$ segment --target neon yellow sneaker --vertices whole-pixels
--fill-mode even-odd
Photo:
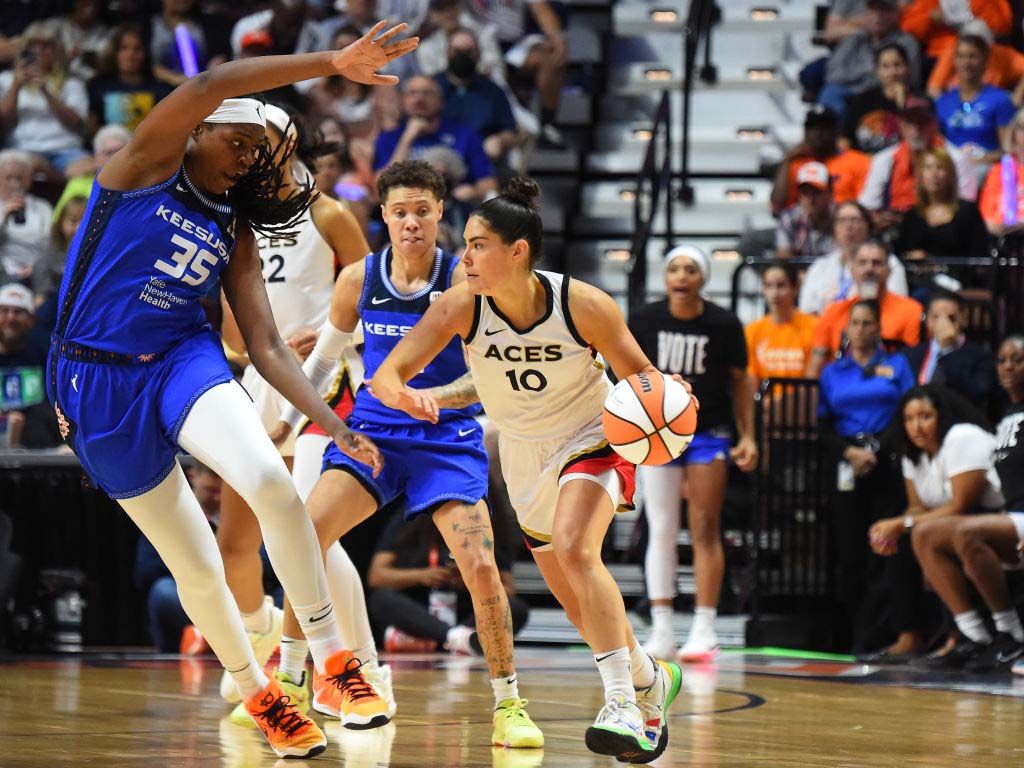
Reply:
[[[295,683],[287,674],[278,669],[274,672],[274,676],[280,684],[281,691],[289,697],[291,705],[302,714],[308,713],[310,706],[310,698],[307,683],[307,677],[304,671],[299,683]],[[244,703],[239,703],[231,713],[228,718],[230,722],[240,726],[255,728],[256,725]]]
[[[264,603],[270,603],[271,624],[269,631],[265,633],[248,632],[247,636],[252,646],[257,663],[263,668],[280,644],[283,627],[283,611],[275,606],[270,596],[265,596]],[[233,679],[229,673],[224,671],[220,685],[220,693],[223,699],[229,703],[236,703],[241,701],[241,696]]]
[[[499,703],[493,714],[494,731],[492,737],[492,745],[514,748],[539,748],[544,746],[544,738],[542,732],[531,719],[525,709],[528,703],[527,699],[508,699]]]

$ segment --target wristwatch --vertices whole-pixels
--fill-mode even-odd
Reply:
[[[914,517],[910,514],[905,514],[903,518],[903,523],[904,531],[908,532],[911,531],[914,526],[915,521]]]

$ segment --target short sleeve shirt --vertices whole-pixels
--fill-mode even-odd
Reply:
[[[935,107],[942,132],[951,143],[959,147],[969,144],[977,145],[988,151],[999,149],[999,136],[998,129],[1009,124],[1016,112],[1009,94],[1002,89],[986,85],[971,102],[963,102],[958,89],[952,89],[943,94],[936,102]]]
[[[947,433],[938,452],[932,458],[922,453],[916,463],[904,456],[902,460],[903,477],[912,482],[919,498],[926,508],[933,508],[951,502],[953,497],[951,479],[957,475],[972,471],[986,471],[986,486],[979,500],[980,508],[989,512],[1001,509],[1003,505],[1000,481],[995,466],[996,437],[975,424],[963,423],[953,425]]]
[[[997,426],[996,445],[994,457],[996,470],[999,476],[1007,510],[1024,512],[1024,438],[1021,428],[1024,423],[1024,403],[1019,403],[1011,407]]]
[[[484,151],[481,137],[475,130],[465,125],[442,119],[437,132],[421,135],[414,141],[409,154],[409,159],[418,159],[430,150],[438,147],[448,149],[460,157],[466,166],[466,176],[456,182],[475,183],[481,179],[494,176],[493,164]],[[376,138],[373,170],[379,170],[388,165],[405,127],[404,123],[395,129],[383,132]]]
[[[748,351],[748,372],[757,379],[780,378],[800,378],[804,373],[812,346],[814,332],[818,321],[816,317],[797,311],[791,321],[783,324],[778,324],[768,315],[746,326],[745,333]]]

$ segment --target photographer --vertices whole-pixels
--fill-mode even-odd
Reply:
[[[28,283],[32,277],[36,263],[48,253],[53,211],[48,202],[27,192],[31,184],[32,158],[27,153],[16,150],[1,150],[0,155],[0,283],[15,281]]]

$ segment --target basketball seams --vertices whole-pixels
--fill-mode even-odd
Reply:
[[[603,415],[603,426],[610,445],[622,457],[634,464],[663,465],[682,453],[691,444],[698,417],[691,397],[686,391],[678,392],[679,384],[663,374],[646,372],[622,379],[612,390],[606,400]],[[679,410],[670,421],[667,412],[670,396],[674,410]],[[660,409],[654,402],[660,397]]]

